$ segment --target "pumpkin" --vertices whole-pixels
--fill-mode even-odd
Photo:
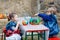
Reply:
[[[35,25],[39,25],[40,21],[41,22],[40,18],[31,18],[30,20],[30,24]]]
[[[6,15],[1,13],[0,14],[0,19],[2,19],[6,18]]]
[[[23,20],[22,23],[24,26],[28,24],[29,23],[25,20]]]
[[[4,17],[4,15],[2,14],[0,14],[0,19],[3,19]]]

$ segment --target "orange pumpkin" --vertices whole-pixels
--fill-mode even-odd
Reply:
[[[4,17],[4,15],[2,14],[0,14],[0,19],[3,19]]]
[[[24,20],[23,19],[22,23],[24,26],[28,24],[28,22]]]
[[[0,14],[0,19],[2,19],[6,18],[6,15],[1,13]]]

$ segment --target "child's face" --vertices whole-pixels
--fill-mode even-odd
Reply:
[[[14,17],[14,21],[17,21],[18,16],[16,14]]]
[[[45,13],[48,15],[52,14],[51,13],[51,11],[49,10]]]

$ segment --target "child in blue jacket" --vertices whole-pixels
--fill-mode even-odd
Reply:
[[[57,27],[59,27],[57,22],[57,18],[55,14],[56,9],[55,11],[55,9],[51,7],[51,8],[48,9],[46,13],[42,13],[38,14],[40,13],[34,15],[38,15],[38,16],[43,18],[44,24],[45,26],[49,28],[50,32],[49,30],[49,37],[53,37],[57,36],[59,32],[59,28]]]
[[[20,31],[20,29],[17,33],[16,29],[17,31],[20,26],[18,22],[17,24],[17,15],[15,13],[11,13],[10,15],[9,13],[8,20],[9,18],[9,22],[6,26],[6,32],[7,30],[6,36],[6,40],[21,40]]]

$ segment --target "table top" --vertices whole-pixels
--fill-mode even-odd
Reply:
[[[42,31],[49,30],[47,27],[42,24],[38,25],[30,25],[22,26],[24,30],[28,32],[35,31]]]
[[[19,21],[22,26],[20,27],[22,31],[22,29],[25,31],[31,32],[32,31],[40,31],[45,30],[49,30],[47,27],[42,24],[36,25],[32,25],[28,23],[28,25],[24,26],[22,24],[22,20],[28,19],[27,20],[29,21],[31,17],[19,17],[18,19],[18,23]]]

